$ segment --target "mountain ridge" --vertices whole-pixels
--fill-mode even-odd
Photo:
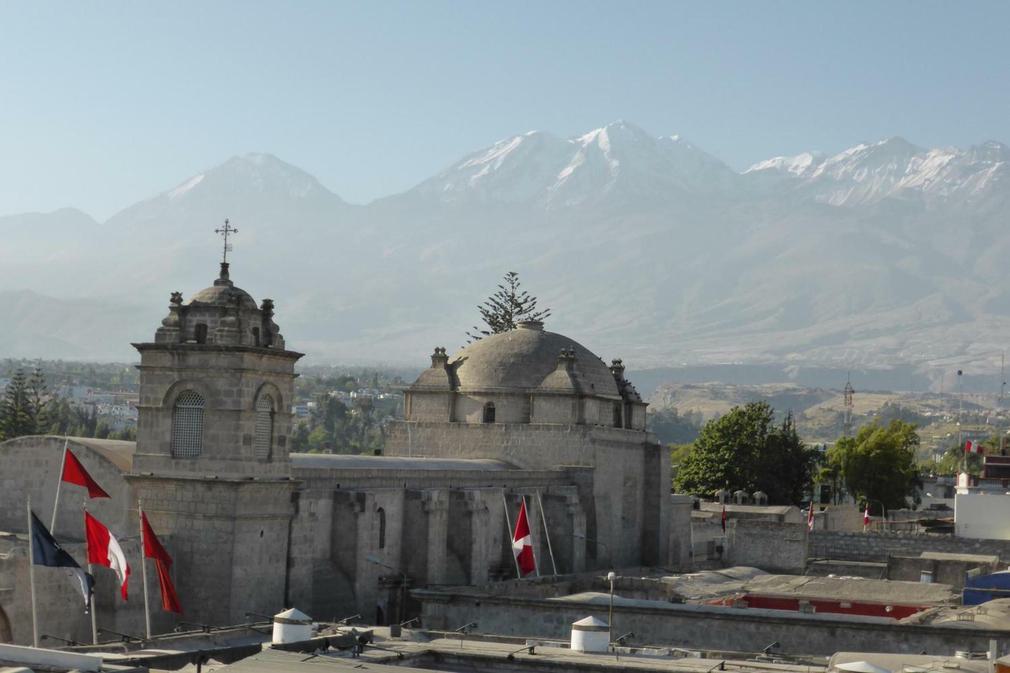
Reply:
[[[458,346],[475,319],[475,306],[507,270],[519,270],[527,287],[555,310],[550,329],[569,333],[602,355],[620,357],[637,366],[661,366],[676,362],[790,361],[878,366],[961,357],[982,363],[998,352],[1010,307],[1003,261],[1010,252],[1010,236],[1003,231],[1010,200],[1006,173],[1010,150],[994,140],[967,148],[922,149],[900,138],[855,145],[840,153],[771,158],[738,172],[679,136],[654,136],[628,122],[616,122],[567,139],[537,130],[511,136],[465,156],[404,192],[361,205],[349,204],[306,172],[266,152],[235,156],[115,213],[103,223],[75,210],[0,217],[0,228],[13,242],[0,252],[2,288],[22,287],[54,297],[75,295],[143,307],[151,333],[172,289],[189,295],[214,280],[215,229],[227,216],[238,229],[232,279],[259,298],[269,296],[278,301],[278,319],[290,343],[323,359],[418,362],[436,345]],[[40,245],[41,230],[60,232],[59,245]],[[82,336],[73,353],[89,347]]]

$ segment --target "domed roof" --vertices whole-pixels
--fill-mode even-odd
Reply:
[[[197,302],[222,306],[234,306],[238,304],[240,308],[249,309],[256,309],[257,305],[253,297],[243,290],[234,286],[230,280],[226,263],[222,263],[221,276],[214,281],[214,285],[195,293],[187,303],[192,304]]]
[[[544,380],[558,368],[559,357],[563,351],[574,351],[575,358],[572,373],[583,394],[619,397],[619,393],[614,376],[602,360],[582,345],[563,335],[542,330],[542,323],[521,323],[516,329],[486,337],[466,346],[455,354],[452,360],[460,391],[519,390],[530,390],[538,388]]]

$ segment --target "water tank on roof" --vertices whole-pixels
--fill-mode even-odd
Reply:
[[[312,619],[297,609],[291,608],[275,615],[273,619],[273,627],[272,644],[285,644],[306,641],[312,639]]]
[[[610,627],[608,623],[595,617],[590,616],[572,623],[570,649],[573,651],[591,653],[604,653],[609,650],[610,636]]]

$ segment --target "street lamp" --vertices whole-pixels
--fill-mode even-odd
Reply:
[[[615,571],[610,571],[607,575],[607,580],[609,581],[610,591],[610,595],[608,619],[608,625],[609,631],[608,640],[610,640],[613,632],[613,617],[614,595],[615,582],[617,578]]]
[[[408,580],[407,575],[400,570],[383,562],[377,555],[367,555],[366,560],[370,563],[388,569],[402,576],[401,589],[401,597],[398,605],[396,623],[400,623],[402,620],[406,597],[406,587]]]

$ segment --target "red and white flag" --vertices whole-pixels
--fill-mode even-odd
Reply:
[[[85,511],[85,527],[86,533],[88,562],[110,568],[114,571],[120,583],[122,599],[127,601],[127,586],[131,570],[124,553],[118,541],[107,527],[89,513]]]
[[[162,610],[182,615],[182,609],[173,583],[170,574],[172,559],[158,539],[150,525],[145,513],[141,513],[141,518],[143,541],[143,556],[155,560],[162,600]]]
[[[865,506],[863,518],[863,524],[864,528],[870,525],[870,512],[868,502]]]
[[[813,531],[814,527],[814,504],[812,500],[809,505],[808,512],[807,523],[808,531]]]
[[[523,499],[516,522],[512,540],[512,548],[521,578],[537,570],[534,556],[531,535],[527,517],[525,498]]]
[[[95,481],[71,451],[67,450],[66,452],[61,481],[74,484],[87,488],[89,498],[110,498],[109,494]]]
[[[965,444],[964,451],[966,453],[975,453],[980,454],[983,452],[981,444],[977,442],[971,440],[967,440]]]

